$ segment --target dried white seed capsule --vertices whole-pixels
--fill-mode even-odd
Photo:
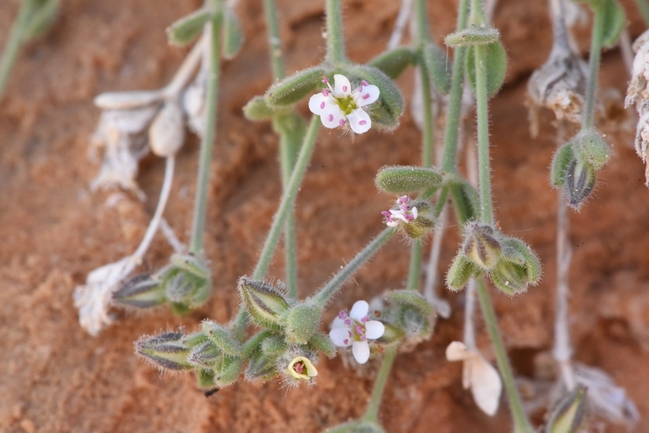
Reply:
[[[130,92],[111,92],[103,93],[95,97],[94,104],[98,107],[104,110],[126,110],[145,106],[160,102],[162,97],[160,91],[134,91]]]
[[[175,155],[182,146],[184,142],[185,134],[182,111],[176,102],[166,102],[163,107],[155,118],[149,130],[149,142],[152,152],[159,157],[167,157]]]

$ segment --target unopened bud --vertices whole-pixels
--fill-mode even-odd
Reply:
[[[217,387],[222,388],[234,384],[238,379],[242,371],[243,365],[241,358],[237,357],[225,357],[219,365],[213,368],[214,374],[214,382]]]
[[[465,227],[465,239],[462,247],[462,251],[466,257],[479,267],[485,270],[489,270],[495,267],[496,263],[500,260],[502,253],[502,247],[495,230],[489,225],[482,224],[477,222],[470,222]]]
[[[261,352],[255,352],[249,360],[248,366],[245,373],[246,380],[251,381],[260,380],[265,381],[273,378],[278,374],[276,366],[277,357],[268,355],[260,351]]]
[[[242,346],[235,338],[232,331],[224,326],[210,320],[206,320],[201,323],[201,331],[225,354],[233,356],[241,356],[242,352]]]
[[[243,108],[243,113],[246,118],[250,120],[257,121],[269,120],[273,118],[274,110],[267,105],[264,97],[260,96],[254,96]]]
[[[209,295],[210,289],[210,285],[208,281],[198,277],[188,272],[182,270],[177,272],[170,278],[163,280],[166,296],[172,302],[185,305],[190,308],[194,308],[202,304]]]
[[[573,151],[576,158],[590,164],[595,171],[601,168],[610,158],[610,151],[609,147],[601,135],[595,129],[590,129],[578,134],[573,140]]]
[[[306,303],[302,303],[294,306],[290,309],[286,315],[285,323],[286,341],[288,343],[306,344],[317,331],[320,325],[322,313],[321,309],[314,305],[310,305]]]
[[[385,166],[378,171],[375,180],[376,187],[385,192],[397,194],[404,194],[413,192],[424,191],[433,188],[439,187],[442,181],[442,177],[436,169],[423,167],[409,166]]]
[[[502,292],[510,296],[513,296],[526,290],[529,285],[525,266],[503,260],[498,262],[495,268],[490,271],[490,277],[495,286]]]
[[[346,72],[351,76],[366,80],[366,81],[375,85],[380,89],[380,96],[377,102],[371,105],[371,110],[372,124],[387,130],[394,130],[399,124],[399,119],[403,113],[404,109],[404,102],[403,97],[399,89],[393,81],[384,73],[375,67],[358,65]]]
[[[315,352],[321,351],[330,359],[335,357],[337,350],[335,345],[329,337],[329,336],[324,334],[320,332],[317,332],[309,339],[308,346],[309,349]]]
[[[166,29],[167,35],[170,42],[175,45],[182,46],[189,44],[201,33],[208,22],[213,19],[215,13],[213,9],[209,8],[202,8],[175,21],[171,26]]]
[[[285,78],[274,84],[266,91],[265,100],[269,107],[284,106],[290,105],[299,101],[308,95],[320,84],[322,79],[326,72],[322,67],[316,66],[299,71],[292,75]]]
[[[551,166],[551,174],[550,174],[552,186],[557,187],[563,186],[566,181],[568,170],[575,161],[575,157],[572,148],[572,143],[567,143],[562,146],[555,152]]]
[[[169,370],[188,370],[194,367],[189,363],[188,358],[190,351],[182,342],[183,334],[178,332],[168,332],[152,337],[143,337],[137,341],[135,345],[136,353],[142,356],[157,366]]]
[[[195,371],[197,381],[197,385],[199,389],[204,389],[211,388],[215,393],[218,388],[215,388],[214,377],[214,372],[210,369],[197,368]]]
[[[594,188],[595,182],[595,170],[589,163],[580,161],[574,160],[568,168],[566,175],[566,181],[564,186],[569,205],[575,210],[579,210],[588,196]]]
[[[447,46],[456,48],[457,47],[462,47],[484,45],[488,45],[499,41],[500,37],[499,31],[495,28],[483,26],[478,26],[472,25],[463,30],[452,33],[446,36],[444,41]]]
[[[397,305],[414,309],[421,315],[425,317],[432,315],[434,312],[432,305],[427,301],[425,297],[416,291],[410,290],[396,290],[388,293],[386,297],[388,302],[393,305]]]
[[[166,302],[165,292],[159,281],[146,274],[141,274],[135,276],[126,282],[120,289],[113,293],[113,302],[121,306],[126,306],[138,308],[151,308],[162,304]]]
[[[268,283],[262,281],[252,280],[246,277],[242,277],[239,281],[238,288],[241,298],[252,320],[260,326],[268,328],[279,328],[280,324],[280,317],[288,310],[290,306],[284,295],[280,290]]]
[[[470,220],[474,219],[478,216],[480,207],[478,194],[473,186],[464,180],[459,180],[457,181],[449,182],[448,185],[449,192],[453,202],[455,213],[459,222],[463,224]]]
[[[462,291],[471,277],[477,277],[482,274],[483,271],[471,261],[460,251],[455,257],[446,276],[446,284],[449,289],[453,291]]]
[[[525,267],[528,284],[535,285],[540,281],[542,273],[542,268],[541,263],[538,257],[528,245],[519,239],[515,238],[508,238],[503,241],[503,260],[505,260]]]
[[[211,272],[206,262],[193,254],[180,254],[176,253],[172,255],[170,260],[173,265],[190,273],[200,278],[207,279],[211,278]]]
[[[549,421],[545,429],[546,433],[577,433],[584,424],[586,413],[586,398],[587,390],[584,386],[579,386],[560,401],[553,411]]]
[[[208,341],[193,348],[192,349],[188,357],[188,361],[195,366],[209,369],[216,365],[224,356],[222,351],[211,341]]]
[[[183,114],[181,109],[176,102],[166,102],[160,111],[154,119],[149,129],[149,142],[152,152],[159,157],[167,157],[174,156],[184,143],[185,133]]]

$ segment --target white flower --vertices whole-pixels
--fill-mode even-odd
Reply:
[[[448,361],[463,361],[463,385],[464,389],[472,388],[471,389],[474,400],[480,409],[485,413],[491,416],[495,414],[498,408],[502,387],[502,383],[499,375],[495,368],[483,358],[481,354],[475,350],[469,349],[462,342],[454,341],[446,348],[446,356]]]
[[[324,126],[331,129],[344,126],[347,121],[354,132],[360,134],[367,132],[371,126],[371,118],[362,108],[376,101],[379,97],[380,91],[377,86],[368,84],[365,80],[361,81],[361,85],[352,92],[349,79],[343,75],[337,74],[334,77],[334,88],[329,84],[327,79],[322,81],[328,86],[322,92],[312,96],[309,101],[309,108],[313,114],[319,115]]]
[[[383,211],[382,215],[386,218],[385,222],[388,227],[395,227],[402,223],[408,223],[418,218],[418,211],[416,207],[410,207],[410,198],[405,195],[398,198],[396,202],[396,207],[387,211]]]
[[[369,319],[368,314],[369,306],[366,301],[362,300],[356,302],[348,314],[345,310],[339,312],[338,317],[333,321],[329,335],[330,338],[336,346],[343,347],[347,347],[352,346],[352,352],[354,357],[359,364],[365,364],[369,358],[370,354],[368,339],[378,339],[383,335],[385,328],[381,322]]]

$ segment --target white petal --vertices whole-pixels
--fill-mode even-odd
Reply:
[[[322,93],[318,93],[313,95],[312,95],[309,101],[309,108],[311,112],[317,115],[321,115],[327,106],[332,105],[331,96],[326,96]]]
[[[360,321],[363,317],[367,316],[369,309],[369,304],[363,300],[358,300],[353,306],[349,314],[350,317],[355,320]]]
[[[378,339],[384,334],[385,330],[385,326],[381,322],[377,321],[369,321],[365,324],[366,334],[366,338],[371,339]]]
[[[332,104],[325,107],[324,111],[320,115],[323,125],[327,128],[331,129],[336,128],[341,126],[341,121],[344,121],[345,116],[341,109],[336,104]]]
[[[335,329],[345,327],[345,328],[349,328],[349,326],[343,322],[345,320],[338,317],[336,317],[333,321],[331,325],[330,329]]]
[[[480,409],[485,413],[492,416],[496,413],[499,404],[502,387],[501,379],[496,369],[481,356],[476,356],[475,358],[466,362],[472,364],[471,369],[471,389],[474,400]]]
[[[446,356],[448,361],[455,361],[466,360],[475,357],[476,355],[473,351],[467,348],[463,342],[455,341],[450,343],[446,350]]]
[[[358,134],[362,134],[368,131],[371,127],[371,121],[370,116],[363,110],[359,108],[352,111],[347,117],[352,130]]]
[[[334,96],[339,97],[351,95],[351,85],[349,80],[346,76],[339,74],[334,74]]]
[[[369,358],[370,354],[370,350],[367,341],[361,341],[359,342],[353,342],[352,348],[352,352],[354,357],[359,364],[365,364]]]
[[[329,337],[336,346],[343,347],[348,347],[351,342],[351,338],[349,335],[349,328],[338,328],[332,329],[329,333]],[[347,343],[344,341],[347,340]]]
[[[386,222],[386,224],[388,227],[396,227],[400,224],[396,221],[390,221]]]
[[[358,105],[361,107],[371,104],[377,101],[380,95],[380,91],[378,87],[374,85],[369,85],[365,86],[362,86],[362,90],[360,87],[355,91],[355,99]]]
[[[397,219],[402,220],[402,221],[407,223],[409,222],[407,218],[405,216],[403,212],[404,211],[396,210],[390,210],[391,216],[393,219]]]

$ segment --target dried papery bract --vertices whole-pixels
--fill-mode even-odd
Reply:
[[[632,79],[629,85],[625,102],[625,108],[635,104],[639,117],[636,133],[635,142],[635,149],[637,153],[646,165],[646,185],[649,186],[649,30],[636,39],[633,45],[633,49],[636,53],[633,64]]]

